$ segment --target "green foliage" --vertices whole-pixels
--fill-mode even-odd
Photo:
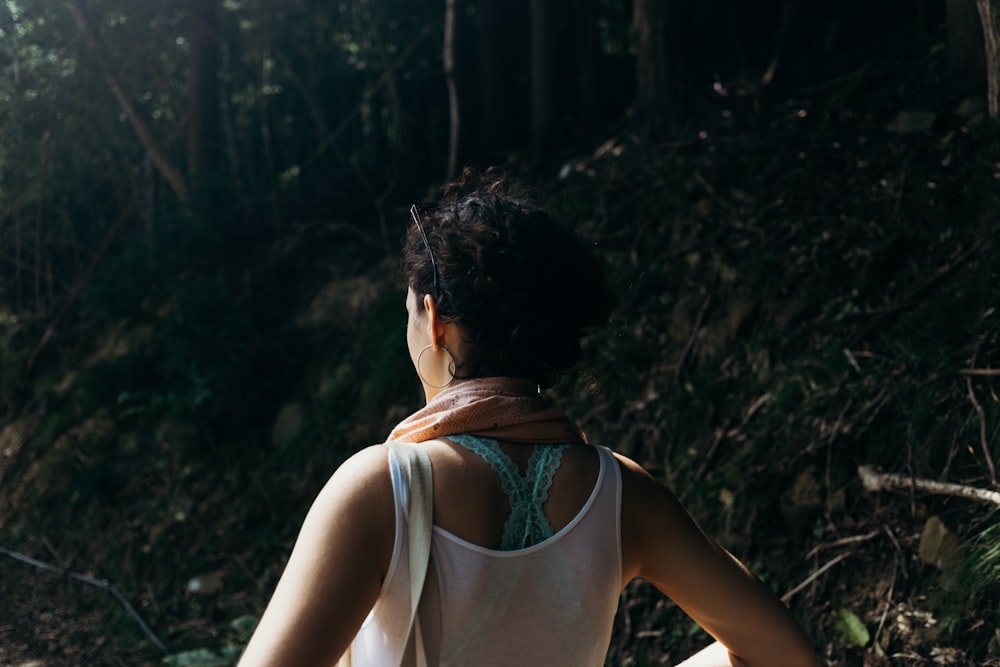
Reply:
[[[869,642],[871,638],[870,634],[863,622],[858,616],[848,609],[841,608],[837,611],[835,623],[837,629],[844,637],[848,642],[857,646],[866,646]]]
[[[299,371],[302,363],[300,335],[292,325],[291,302],[283,299],[282,284],[272,278],[285,267],[265,264],[266,246],[258,243],[267,221],[238,217],[240,212],[222,203],[227,193],[222,190],[205,199],[197,211],[165,221],[152,240],[139,235],[131,236],[85,297],[89,315],[125,329],[123,351],[90,367],[83,380],[85,392],[101,402],[114,404],[119,418],[185,417],[244,433],[269,415],[261,410]],[[130,281],[117,280],[118,275],[136,276]]]
[[[217,650],[202,648],[184,651],[169,655],[162,660],[163,664],[175,667],[228,667],[236,664],[257,623],[257,617],[247,615],[239,617],[230,621],[230,628],[233,635],[233,642],[229,643]]]
[[[176,653],[164,658],[163,664],[179,667],[228,667],[235,664],[239,656],[238,650],[223,649],[217,652],[204,648]]]
[[[973,543],[971,559],[972,571],[980,580],[983,591],[1000,587],[1000,523],[998,514],[994,512],[987,520],[987,527],[977,534]]]
[[[389,290],[372,305],[358,339],[363,342],[360,357],[366,368],[361,374],[357,418],[363,421],[378,420],[386,405],[412,398],[415,392],[407,389],[419,386],[406,348],[406,314],[403,305],[403,293]]]
[[[21,383],[20,378],[21,371],[29,353],[27,339],[24,326],[18,317],[8,311],[0,310],[0,410],[4,406],[13,405],[15,401],[15,391]]]

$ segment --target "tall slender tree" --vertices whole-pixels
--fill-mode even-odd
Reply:
[[[952,79],[959,79],[968,82],[973,79],[980,81],[985,69],[985,57],[982,25],[976,5],[976,0],[945,0],[948,41],[948,64]]]
[[[443,61],[449,104],[449,116],[450,124],[448,154],[445,178],[449,179],[453,177],[456,171],[458,157],[461,122],[459,99],[455,75],[455,33],[456,27],[455,0],[446,0],[446,6],[443,51]]]
[[[597,78],[597,56],[598,52],[597,33],[597,9],[595,0],[575,0],[575,21],[577,77],[577,104],[580,122],[588,124],[594,121],[597,115],[598,83]]]
[[[557,41],[554,37],[557,28],[553,0],[531,0],[530,7],[531,65],[531,145],[533,155],[537,158],[550,144],[555,116],[556,55],[555,50]]]
[[[189,73],[188,90],[187,147],[188,171],[193,174],[215,167],[221,156],[219,101],[220,35],[217,9],[215,0],[187,0],[187,37],[189,45]]]
[[[987,81],[987,96],[989,113],[994,118],[1000,118],[1000,0],[977,0],[977,6],[982,25],[985,46]]]
[[[485,154],[490,156],[505,148],[509,148],[519,133],[518,129],[519,121],[517,100],[521,98],[517,84],[518,73],[522,62],[518,50],[512,47],[519,43],[514,37],[513,25],[519,4],[501,0],[479,0],[477,7],[478,25],[479,90],[482,112],[482,128],[481,147]]]
[[[641,127],[649,139],[655,140],[667,137],[675,132],[680,121],[683,87],[681,82],[679,61],[681,56],[676,37],[677,33],[675,0],[634,0],[633,19],[637,42],[636,78],[637,88],[635,110]]]

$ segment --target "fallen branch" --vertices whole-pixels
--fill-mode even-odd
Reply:
[[[909,489],[929,493],[946,495],[964,498],[981,502],[987,502],[1000,506],[1000,493],[991,490],[951,483],[912,477],[905,475],[890,473],[878,473],[870,466],[863,465],[858,467],[858,473],[864,488],[869,491],[877,491],[895,489]]]
[[[131,604],[120,590],[110,582],[60,568],[17,552],[0,547],[0,553],[18,561],[31,565],[39,569],[57,574],[61,574],[79,582],[100,588],[109,592],[117,599],[138,624],[146,636],[164,653],[170,653],[166,646],[146,623],[142,619]]]
[[[966,376],[1000,376],[1000,369],[988,369],[973,368],[969,369],[963,369],[959,371],[960,374]]]

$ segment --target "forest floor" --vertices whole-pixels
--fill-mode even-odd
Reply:
[[[866,70],[804,91],[721,90],[677,140],[650,146],[621,129],[523,176],[596,243],[620,299],[610,325],[587,338],[581,370],[556,388],[556,397],[596,441],[631,455],[668,483],[705,528],[754,569],[794,609],[827,665],[1000,665],[1000,545],[995,504],[918,487],[918,478],[996,491],[1000,436],[1000,247],[1000,130],[977,101],[959,97],[927,107],[935,77],[904,80]],[[229,665],[268,598],[310,500],[336,465],[357,448],[380,439],[418,400],[402,346],[403,303],[379,232],[335,222],[293,223],[280,239],[244,247],[218,275],[196,263],[156,268],[171,288],[149,293],[140,312],[125,315],[90,305],[0,432],[0,546],[93,579],[69,578],[0,553],[0,666],[161,665]],[[625,590],[608,665],[670,664],[708,640],[672,605],[638,582]],[[102,294],[120,295],[138,280],[125,260],[108,266]],[[859,466],[903,476],[903,483],[872,491],[861,482]],[[206,318],[202,329],[189,329],[192,311]]]

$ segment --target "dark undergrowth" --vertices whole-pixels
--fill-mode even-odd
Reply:
[[[915,488],[917,478],[995,491],[1000,437],[1000,264],[996,220],[1000,207],[1000,132],[974,101],[956,99],[931,110],[922,105],[926,79],[868,88],[853,79],[782,98],[718,97],[676,142],[650,146],[622,131],[564,163],[523,175],[596,243],[620,299],[609,326],[590,335],[579,372],[566,377],[554,392],[592,439],[636,458],[669,484],[705,528],[753,568],[802,619],[827,665],[1000,665],[1000,563],[995,512],[988,503]],[[0,546],[114,584],[167,647],[173,664],[232,664],[251,618],[262,612],[310,502],[332,471],[351,452],[382,438],[419,400],[405,349],[403,295],[379,231],[339,221],[292,223],[281,229],[213,217],[213,194],[202,215],[181,218],[160,238],[129,241],[93,286],[76,327],[42,357],[30,383],[11,370],[24,367],[38,333],[27,323],[7,320],[0,336],[6,425],[0,433]],[[3,556],[0,572],[0,664],[158,665],[165,656],[113,594]],[[608,664],[662,664],[679,660],[708,639],[668,601],[636,582],[625,593]],[[859,465],[905,476],[911,484],[873,492],[861,485]],[[933,123],[914,130],[901,112],[932,111]]]

